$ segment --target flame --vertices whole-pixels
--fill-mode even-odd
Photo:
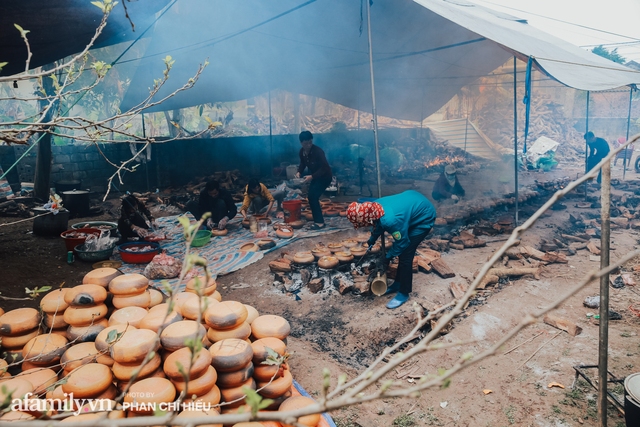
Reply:
[[[428,162],[423,163],[426,169],[435,167],[444,164],[449,164],[464,163],[466,159],[462,156],[446,156],[444,157],[438,157]]]

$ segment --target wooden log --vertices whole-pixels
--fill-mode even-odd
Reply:
[[[544,257],[545,253],[538,250],[530,246],[522,246],[519,248],[521,253],[526,257],[534,258],[535,259],[540,260],[544,260]]]
[[[454,298],[458,300],[462,298],[467,291],[468,287],[467,285],[468,284],[451,282],[449,288]]]
[[[346,278],[345,276],[340,276],[335,279],[333,279],[337,281],[337,286],[340,294],[344,295],[346,293],[354,289],[354,283]]]
[[[289,272],[291,271],[291,267],[290,263],[284,262],[281,260],[274,260],[269,263],[269,267],[272,272]]]
[[[582,328],[575,323],[571,321],[552,314],[547,314],[544,318],[544,323],[567,332],[572,336],[578,335],[582,332]]]
[[[486,242],[482,240],[478,239],[475,239],[471,240],[464,240],[462,245],[466,248],[473,248],[484,247],[486,246]]]
[[[518,248],[510,247],[512,248],[508,248],[505,252],[505,255],[510,259],[523,259],[524,257],[523,255]]]
[[[588,240],[581,238],[581,237],[564,234],[560,234],[562,235],[560,236],[566,240],[576,242],[582,242],[586,243]]]
[[[366,277],[362,276],[364,280],[360,280],[360,278],[354,278],[354,281],[353,289],[356,294],[365,295],[369,294],[371,290],[371,285],[369,281],[368,281]]]
[[[460,250],[464,250],[465,246],[464,244],[450,243],[450,245],[449,245],[451,249]]]
[[[542,261],[550,263],[568,263],[568,261],[565,255],[561,253],[555,252],[548,252],[544,255],[544,259]]]
[[[442,258],[437,258],[432,261],[431,264],[432,269],[437,273],[440,277],[445,278],[455,277],[455,273],[446,263]]]
[[[441,257],[441,253],[437,251],[427,248],[418,248],[416,251],[417,254],[428,262],[430,263],[435,259],[437,259]]]
[[[428,273],[431,272],[432,269],[429,262],[424,259],[420,257],[418,257],[418,266],[420,270],[421,268],[424,272]]]
[[[307,286],[309,290],[313,293],[317,293],[324,288],[324,279],[322,278],[316,278],[311,280],[310,280]]]
[[[497,275],[487,274],[482,280],[479,284],[476,289],[485,289],[487,285],[491,284],[495,284],[499,282],[499,278]]]

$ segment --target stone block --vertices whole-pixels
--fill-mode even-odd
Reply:
[[[88,176],[86,172],[84,171],[76,171],[74,172],[73,173],[73,179],[78,180],[82,180],[86,178]]]
[[[69,155],[61,155],[63,154],[54,156],[54,162],[58,164],[62,164],[69,163],[71,160]]]
[[[103,158],[97,153],[93,152],[90,152],[85,154],[86,160],[91,161],[95,161]]]
[[[70,156],[72,162],[82,162],[86,160],[86,157],[84,153],[75,153]]]

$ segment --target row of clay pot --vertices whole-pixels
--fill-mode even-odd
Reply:
[[[10,380],[15,399],[31,392],[43,393],[59,380],[56,366],[63,366],[60,375],[66,381],[46,394],[48,398],[64,398],[64,393],[73,393],[76,398],[114,399],[119,392],[130,386],[126,401],[172,402],[185,388],[188,396],[196,396],[195,400],[216,404],[221,401],[235,401],[232,407],[243,405],[242,386],[250,385],[254,389],[266,386],[260,393],[280,403],[289,396],[292,380],[288,367],[262,365],[268,346],[282,356],[286,351],[285,341],[290,329],[288,322],[280,316],[260,315],[254,308],[235,301],[222,301],[214,280],[198,277],[188,282],[187,291],[175,295],[171,314],[168,303],[161,302],[147,308],[133,305],[118,309],[92,323],[92,336],[79,336],[75,341],[67,337],[68,329],[35,336],[22,347],[23,371],[13,379],[5,370],[2,374]],[[70,309],[93,307],[110,303],[106,288],[121,296],[128,297],[122,291],[138,295],[142,289],[147,292],[146,285],[138,275],[122,275],[111,268],[112,280],[107,284],[89,283],[68,289],[52,291],[44,297],[41,305],[44,313],[56,316]],[[0,315],[0,332],[9,338],[37,329],[41,319],[36,309],[18,309]],[[203,336],[204,347],[191,364],[191,349],[184,345],[197,336]],[[31,419],[38,415],[15,411],[11,419]],[[179,367],[190,367],[190,382],[186,384]],[[150,415],[152,410],[130,410],[127,416]],[[83,280],[97,282],[92,271]],[[124,417],[124,411],[113,411],[112,417]],[[242,330],[240,338],[226,338]],[[129,384],[135,372],[138,376],[135,384]],[[164,327],[158,344],[157,330]],[[199,298],[198,293],[209,294]]]

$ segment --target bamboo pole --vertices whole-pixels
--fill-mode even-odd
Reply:
[[[607,412],[608,346],[609,282],[609,273],[600,277],[599,342],[598,383],[598,399],[597,404],[599,423],[600,427],[607,427]],[[600,269],[609,267],[610,229],[610,162],[606,161],[602,168],[601,205],[601,250]]]

